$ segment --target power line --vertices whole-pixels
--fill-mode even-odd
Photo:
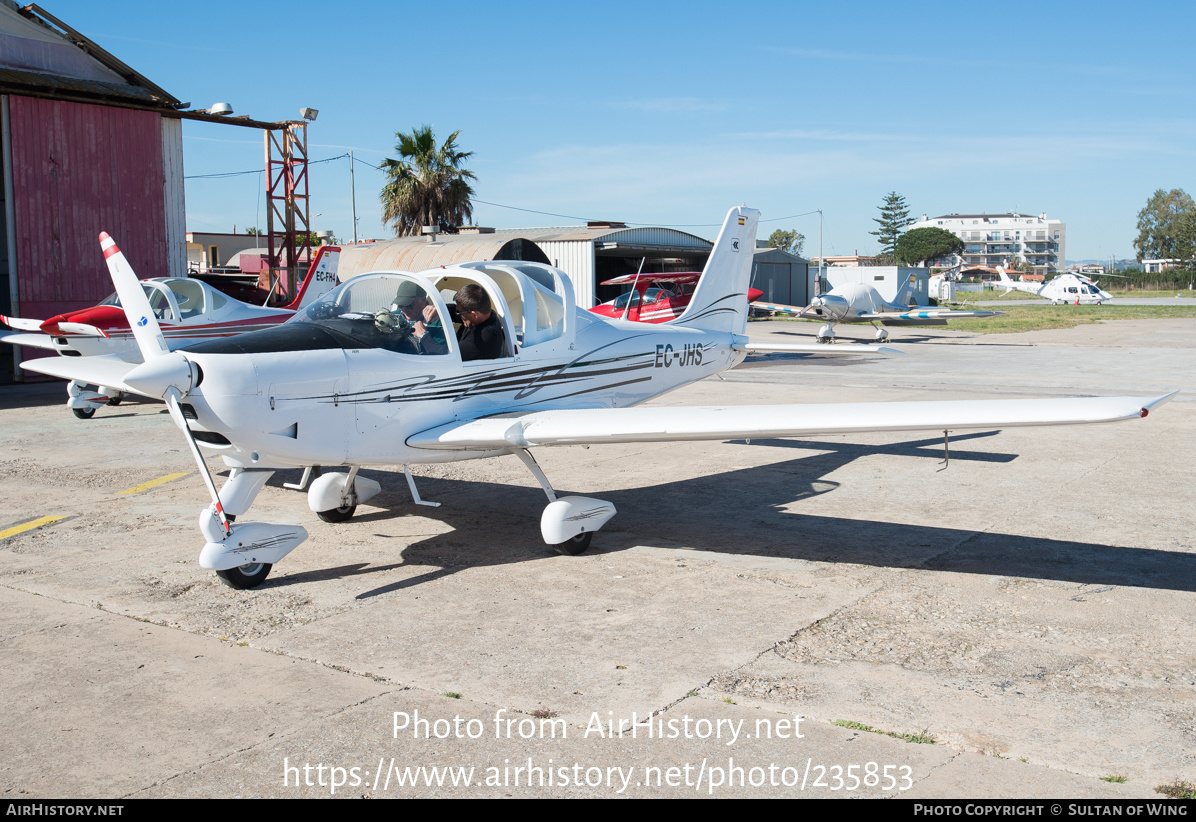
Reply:
[[[540,211],[491,202],[473,198],[472,202],[518,211],[556,217],[584,222],[596,221],[585,217]],[[628,222],[624,225],[639,227],[657,227],[680,228],[703,227],[721,227],[722,223],[706,224],[664,224]],[[760,221],[761,222],[775,222],[793,219],[818,213],[817,209],[808,212]]]
[[[216,173],[210,174],[185,176],[184,179],[216,179],[229,178],[253,174],[264,174],[264,168],[244,171]],[[308,165],[313,165],[331,162],[337,160],[348,157],[348,153],[344,153],[333,157],[312,161],[308,161]]]

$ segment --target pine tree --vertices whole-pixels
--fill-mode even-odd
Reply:
[[[879,230],[868,233],[878,237],[881,247],[881,255],[891,257],[895,256],[898,237],[903,231],[908,223],[909,209],[902,196],[893,190],[886,196],[882,205],[878,207],[881,213],[881,218],[872,218],[879,224]]]

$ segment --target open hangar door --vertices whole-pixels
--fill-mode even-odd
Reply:
[[[615,286],[602,286],[602,282],[624,275],[634,275],[638,272],[646,279],[653,274],[698,271],[702,271],[709,256],[709,252],[691,252],[681,255],[674,250],[621,248],[608,250],[595,249],[595,283],[596,287],[595,302],[599,304],[614,299],[622,293],[631,289],[631,285]]]

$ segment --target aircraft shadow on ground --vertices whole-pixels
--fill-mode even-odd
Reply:
[[[803,514],[799,502],[838,489],[838,483],[823,478],[860,457],[880,454],[942,459],[941,439],[923,439],[882,445],[786,440],[753,441],[749,447],[762,445],[818,452],[792,460],[631,489],[574,491],[559,483],[558,496],[579,493],[611,500],[619,513],[595,538],[588,554],[613,553],[639,545],[679,550],[679,557],[699,552],[1026,578],[1089,585],[1112,585],[1196,592],[1196,553],[1042,538],[1017,534]],[[402,562],[379,565],[357,563],[268,579],[267,586],[385,573],[408,565],[433,569],[416,576],[361,592],[360,600],[408,588],[470,568],[534,561],[556,556],[554,549],[542,543],[538,526],[545,499],[539,488],[423,477],[418,482],[424,498],[445,503],[438,509],[414,507],[399,474],[368,470],[361,473],[382,482],[386,490],[369,504],[384,509],[354,519],[368,523],[416,513],[450,525],[453,531],[412,542],[401,549]],[[951,461],[1010,462],[1016,455],[951,448]],[[270,484],[297,481],[298,472],[279,472]],[[992,436],[995,431],[953,437],[952,443]],[[893,494],[918,494],[917,489],[893,487]],[[376,538],[402,542],[402,538],[377,533]]]
[[[60,406],[64,414],[70,414],[66,407],[67,397],[65,383],[58,382],[54,383],[22,384],[7,385],[0,388],[0,410],[6,410]]]
[[[63,414],[68,415],[66,386],[65,382],[56,380],[51,382],[26,383],[0,386],[0,410],[24,409],[60,406]],[[120,406],[100,406],[97,411],[97,419],[114,416],[118,408],[129,406],[146,406],[155,404],[162,405],[160,401],[146,398],[131,394],[126,396]],[[132,414],[123,414],[123,416],[132,416]]]

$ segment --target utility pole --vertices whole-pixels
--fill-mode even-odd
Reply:
[[[358,240],[356,211],[355,202],[355,178],[354,157],[353,152],[351,149],[349,152],[351,179],[351,195],[353,223],[353,242],[355,246]]]
[[[819,271],[818,278],[815,285],[815,297],[820,294],[824,273],[825,260],[823,248],[823,213],[820,208],[818,211],[819,215]]]

